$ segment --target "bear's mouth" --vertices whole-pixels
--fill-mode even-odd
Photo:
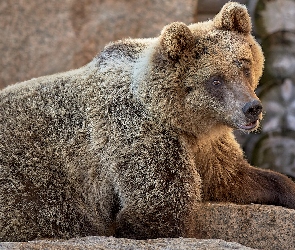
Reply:
[[[239,128],[245,130],[251,130],[257,127],[258,124],[258,120],[257,120],[250,122],[244,125],[239,125]]]

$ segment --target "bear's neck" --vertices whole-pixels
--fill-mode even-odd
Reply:
[[[187,138],[186,142],[185,142],[188,153],[202,180],[203,192],[203,201],[221,201],[223,200],[220,194],[228,193],[230,196],[230,191],[233,180],[239,173],[245,164],[248,164],[244,158],[243,152],[236,140],[231,129],[222,129],[217,133],[212,132],[210,136],[199,138]]]

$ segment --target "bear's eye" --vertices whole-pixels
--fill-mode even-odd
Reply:
[[[221,85],[222,83],[222,81],[218,79],[214,79],[213,81],[212,79],[212,85],[217,86]]]
[[[223,76],[222,76],[217,75],[213,76],[210,78],[209,79],[207,83],[208,83],[208,86],[211,86],[215,88],[220,87],[225,83],[224,80]]]

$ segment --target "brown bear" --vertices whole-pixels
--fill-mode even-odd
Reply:
[[[291,180],[281,174],[252,167],[247,162],[240,147],[233,136],[233,129],[247,131],[256,130],[261,118],[262,106],[254,92],[262,72],[264,59],[261,48],[251,35],[251,22],[245,6],[230,1],[213,20],[188,26],[178,21],[166,26],[159,37],[150,39],[127,39],[110,44],[86,66],[69,72],[34,79],[8,87],[0,92],[0,241],[23,241],[39,238],[65,238],[90,235],[110,235],[140,239],[162,237],[199,237],[195,231],[194,216],[200,203],[206,201],[220,201],[241,204],[255,203],[281,205],[290,208],[295,208],[295,186]]]

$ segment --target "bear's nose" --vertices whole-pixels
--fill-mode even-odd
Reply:
[[[242,109],[243,112],[247,118],[253,120],[257,120],[258,118],[258,117],[262,111],[262,105],[260,101],[256,100],[249,102],[246,103]]]

